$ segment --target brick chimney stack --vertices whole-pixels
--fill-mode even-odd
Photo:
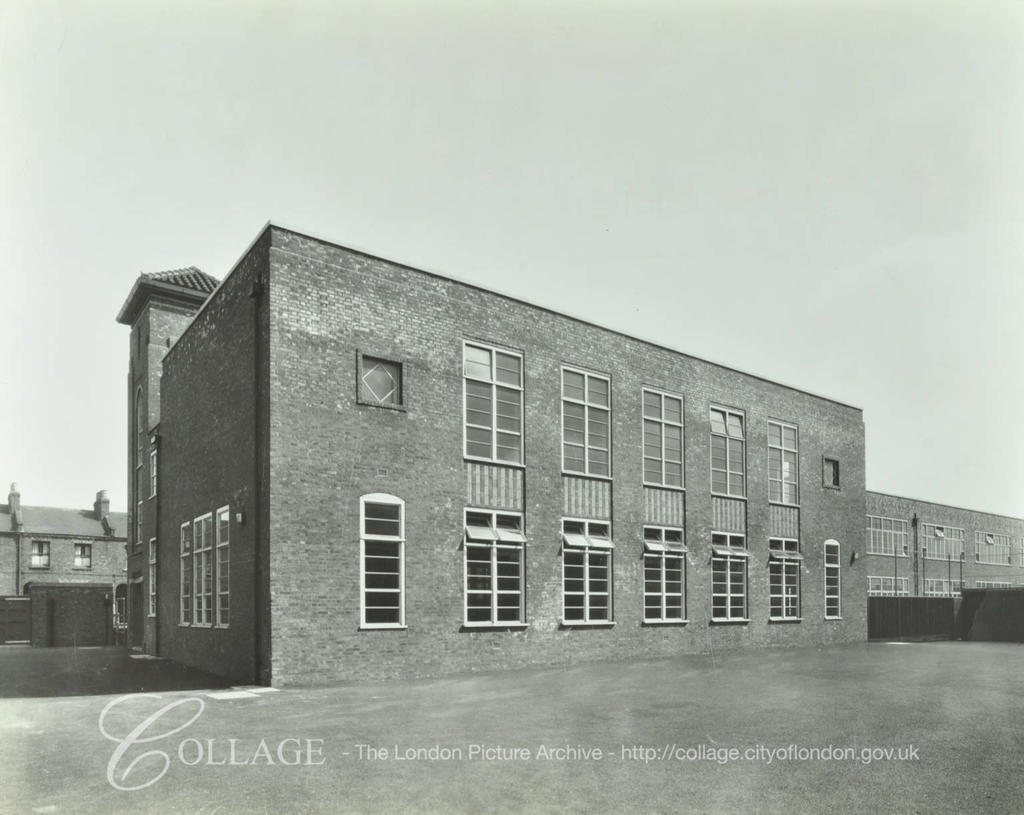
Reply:
[[[101,490],[97,493],[94,505],[95,519],[101,521],[109,515],[109,498],[107,490]]]

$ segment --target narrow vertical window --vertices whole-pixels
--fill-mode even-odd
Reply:
[[[360,502],[360,567],[361,627],[366,628],[392,628],[405,627],[404,587],[404,501],[394,496],[380,493],[361,496]]]
[[[563,520],[563,623],[567,625],[594,623],[607,623],[612,621],[612,543],[609,524],[603,521]]]
[[[825,586],[825,617],[836,619],[841,616],[841,578],[840,545],[836,540],[827,540],[824,546],[825,568],[824,572]]]
[[[50,542],[35,540],[32,544],[30,568],[50,568]]]
[[[801,617],[800,587],[800,570],[802,562],[802,556],[799,551],[799,541],[792,539],[769,539],[769,618],[776,620],[795,620]]]
[[[230,507],[223,507],[217,511],[215,531],[216,537],[216,578],[217,582],[216,625],[220,627],[228,627],[230,619]]]
[[[156,497],[157,491],[157,460],[158,456],[156,448],[150,452],[150,497]]]
[[[610,476],[610,380],[605,377],[563,367],[562,376],[563,427],[563,471],[605,476]]]
[[[189,626],[192,622],[192,577],[193,573],[192,558],[192,522],[186,522],[180,525],[180,624]]]
[[[143,504],[142,500],[138,500],[136,505],[135,530],[135,548],[141,547],[142,537],[142,524]],[[141,465],[137,473],[141,475]]]
[[[686,618],[685,591],[686,587],[686,549],[683,543],[683,529],[645,526],[643,530],[644,544],[644,621],[650,623],[684,622]]]
[[[524,552],[525,538],[522,528],[522,515],[516,514],[467,509],[465,519],[465,624],[469,626],[521,624],[525,622],[524,595]]]
[[[712,619],[716,621],[747,621],[747,562],[749,554],[745,547],[745,536],[737,534],[712,533]]]
[[[742,497],[745,497],[745,447],[744,418],[741,413],[713,407],[710,411],[711,431],[711,489],[713,493]]]
[[[840,474],[839,461],[833,458],[823,457],[823,486],[832,489],[840,489]]]
[[[795,505],[799,503],[798,473],[798,435],[796,426],[773,421],[768,421],[769,481],[769,500],[773,502]]]
[[[149,542],[148,563],[148,584],[149,588],[148,597],[148,616],[152,617],[156,617],[157,597],[156,575],[157,561],[157,543],[156,538],[150,538]]]
[[[193,562],[194,566],[193,581],[193,624],[207,626],[212,625],[213,589],[213,568],[212,551],[213,545],[212,514],[208,513],[194,520]]]
[[[523,462],[523,384],[521,355],[473,344],[466,343],[464,347],[465,427],[465,456],[518,464]]]
[[[643,448],[644,482],[648,484],[676,487],[683,487],[683,428],[682,399],[648,389],[643,389]]]

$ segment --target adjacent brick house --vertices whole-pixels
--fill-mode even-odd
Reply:
[[[866,638],[865,504],[863,419],[860,409],[701,360],[522,301],[270,225],[214,291],[212,278],[176,279],[173,294],[140,277],[118,319],[132,326],[130,506],[137,507],[133,547],[154,540],[149,557],[128,563],[148,587],[144,561],[156,576],[153,610],[141,637],[147,650],[241,681],[287,684],[419,675],[612,658],[666,656],[720,648],[845,642]],[[151,451],[160,453],[153,497],[140,498]],[[173,314],[173,327],[145,340],[146,326]]]
[[[75,509],[25,505],[15,484],[11,484],[6,505],[0,505],[0,642],[29,642],[29,595],[33,586],[97,586],[109,612],[109,621],[94,603],[93,610],[101,619],[88,621],[106,632],[108,622],[115,626],[114,613],[123,621],[123,608],[118,609],[115,598],[119,594],[123,597],[125,586],[125,514],[109,512],[109,499],[105,490],[98,493],[91,509]]]

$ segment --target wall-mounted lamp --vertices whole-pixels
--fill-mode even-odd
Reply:
[[[236,524],[240,525],[244,525],[244,513],[238,510],[235,514],[235,518]]]
[[[851,554],[850,560],[850,564],[851,566],[856,563],[858,556],[857,552],[853,551]]]

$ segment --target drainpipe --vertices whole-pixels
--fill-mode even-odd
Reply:
[[[253,528],[253,680],[258,684],[265,682],[264,673],[270,667],[264,665],[265,659],[262,646],[263,621],[261,615],[263,611],[263,600],[262,596],[264,567],[261,548],[262,526],[261,490],[263,479],[263,468],[261,443],[262,421],[260,390],[260,381],[262,370],[262,354],[260,314],[265,292],[265,285],[261,270],[257,270],[252,285],[250,296],[254,300],[253,319],[253,348],[254,366],[253,373],[254,415],[253,449],[254,457],[252,498],[250,503]]]
[[[920,591],[919,578],[919,569],[923,567],[923,558],[919,567],[919,550],[918,527],[918,517],[915,512],[912,519],[913,537],[914,563],[914,596],[919,595]]]

